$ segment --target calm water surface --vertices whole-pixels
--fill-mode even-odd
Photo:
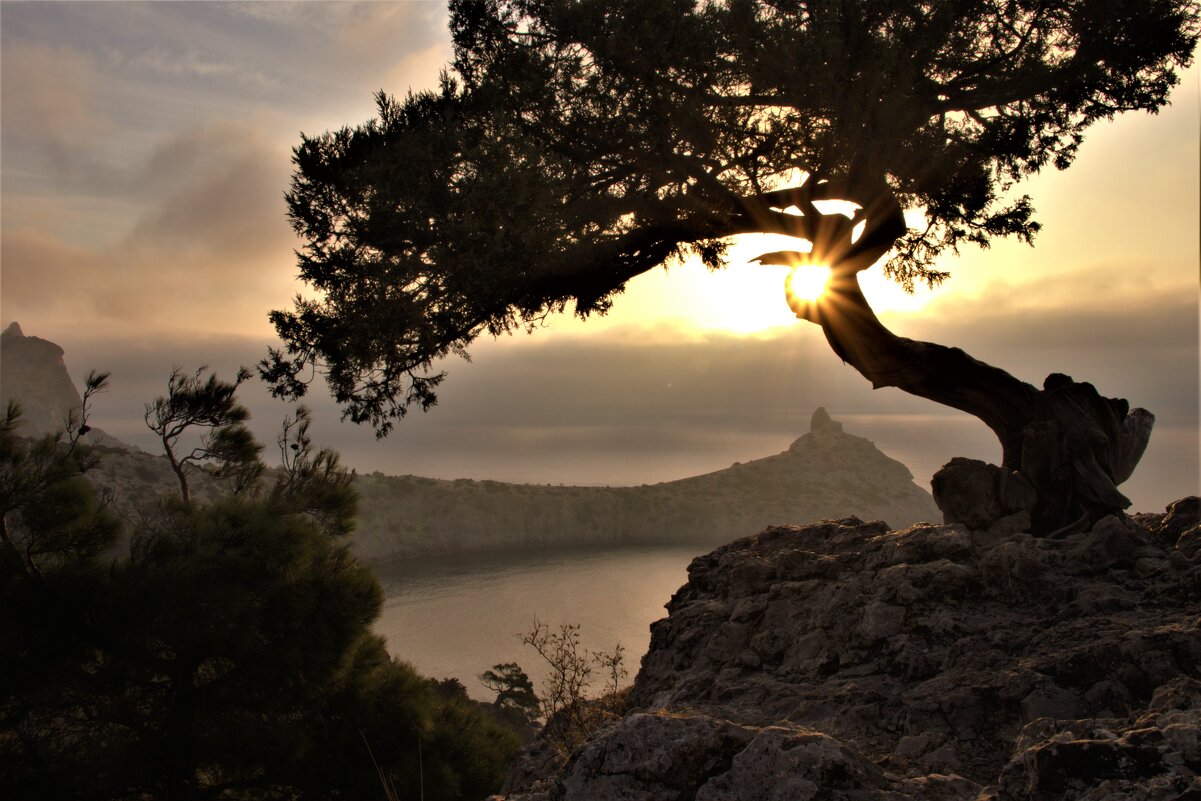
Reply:
[[[525,551],[483,556],[395,561],[374,567],[385,594],[384,609],[374,629],[386,638],[390,652],[414,665],[421,674],[437,678],[458,677],[474,697],[490,700],[492,695],[478,683],[478,675],[499,662],[518,662],[536,682],[544,671],[533,650],[522,645],[515,635],[530,630],[534,617],[556,627],[561,623],[580,623],[582,644],[593,651],[611,651],[616,642],[624,645],[630,682],[649,644],[649,624],[665,616],[664,604],[686,580],[686,568],[692,558],[713,549],[711,545],[668,546]]]

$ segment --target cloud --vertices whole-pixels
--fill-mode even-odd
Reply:
[[[231,259],[252,260],[272,251],[282,252],[292,242],[286,226],[283,194],[289,175],[285,155],[265,145],[253,131],[223,128],[214,136],[201,137],[198,141],[176,140],[157,152],[143,171],[144,183],[156,183],[166,176],[170,188],[165,199],[141,215],[128,237],[129,245],[206,252],[228,263]],[[195,166],[171,177],[168,154],[174,155],[191,148]],[[165,175],[155,169],[165,165]],[[218,272],[220,278],[220,264],[213,264]]]
[[[430,15],[437,4],[429,3],[360,3],[330,10],[340,15],[338,19],[331,21],[333,38],[345,52],[386,52],[395,47],[399,35],[417,28],[429,26],[434,18],[444,18],[445,13]]]
[[[117,80],[97,58],[66,45],[49,45],[16,41],[3,47],[3,166],[5,178],[4,198],[11,205],[23,204],[28,197],[87,195],[109,202],[116,198],[145,200],[159,197],[156,187],[179,180],[198,167],[212,168],[223,159],[236,158],[239,151],[264,147],[262,135],[245,123],[232,123],[191,119],[174,130],[146,130],[136,121],[120,116],[133,103],[127,81]],[[230,66],[204,62],[194,53],[172,67],[167,67],[168,54],[158,47],[135,60],[139,62],[158,61],[162,70],[180,73],[195,69],[247,74]],[[288,152],[282,149],[270,157],[286,169]],[[154,105],[159,100],[142,97],[141,106]]]
[[[218,59],[216,55],[193,48],[181,50],[156,45],[129,56],[117,50],[109,50],[110,59],[114,65],[127,68],[140,73],[179,79],[226,80],[263,92],[274,89],[280,82],[278,78],[253,68],[248,64]]]
[[[181,331],[229,330],[238,331],[266,330],[265,316],[273,297],[287,298],[290,257],[277,262],[262,262],[240,258],[220,259],[221,253],[197,248],[186,251],[171,246],[123,243],[98,250],[82,248],[30,231],[6,231],[2,245],[3,291],[0,308],[4,319],[26,321],[46,329],[90,333],[96,337],[134,332],[153,337]]]
[[[64,301],[64,295],[69,295],[67,288],[72,281],[78,282],[81,275],[99,275],[92,254],[84,249],[72,246],[36,230],[7,230],[0,242],[0,260],[3,264],[3,292],[0,296],[0,307],[6,320],[23,319],[47,314]],[[83,310],[76,304],[71,302],[71,313],[78,314]],[[58,321],[50,315],[47,321],[52,324]]]
[[[390,3],[371,2],[365,3],[330,2],[311,2],[307,0],[275,0],[269,3],[258,0],[228,4],[229,9],[239,15],[266,22],[279,27],[312,29],[334,34],[336,38],[345,39],[357,32],[361,34],[370,34],[388,21],[403,22],[411,18],[417,4],[412,2]]]
[[[96,143],[105,141],[120,129],[104,98],[96,60],[73,46],[17,41],[4,41],[0,51],[0,95],[3,99],[0,156],[5,182],[5,199],[27,187],[36,188],[35,194],[45,194],[44,175],[59,180],[74,174],[96,174],[98,170],[86,154]]]
[[[977,358],[993,363],[1038,386],[1050,372],[1063,372],[1094,383],[1102,393],[1123,397],[1174,419],[1196,419],[1198,400],[1198,298],[1194,287],[1182,291],[1166,280],[1162,286],[1144,284],[1137,272],[1099,288],[1093,271],[1080,271],[1047,278],[1046,296],[1052,301],[1033,300],[1029,287],[997,287],[977,299],[959,298],[953,303],[937,303],[919,315],[882,315],[882,319],[900,335],[961,347]],[[1077,302],[1062,299],[1076,288]]]
[[[170,330],[203,330],[207,327],[239,331],[265,331],[265,315],[272,306],[284,304],[294,291],[291,278],[295,240],[287,224],[282,194],[288,181],[287,159],[251,130],[222,125],[167,140],[126,175],[127,193],[150,201],[124,232],[111,236],[111,243],[73,243],[50,231],[33,227],[6,227],[2,244],[4,271],[3,313],[7,319],[38,319],[48,326],[113,326],[118,330],[160,327]]]
[[[397,61],[421,65],[422,53],[438,48],[443,62],[450,52],[447,25],[448,12],[445,3],[421,2],[315,3],[311,2],[252,2],[228,6],[235,13],[262,22],[274,33],[286,32],[290,43],[304,42],[309,51],[307,64],[301,65],[310,81],[330,89],[351,79],[358,85],[365,81],[371,86],[388,85]],[[320,63],[322,76],[313,70],[314,63]],[[426,68],[418,77],[423,81],[428,74]],[[436,70],[431,74],[436,81]]]
[[[172,52],[161,46],[156,46],[127,60],[128,64],[134,67],[147,69],[153,72],[175,76],[205,77],[231,74],[236,70],[232,64],[213,60],[195,49],[182,53]]]
[[[403,96],[410,91],[416,92],[436,89],[439,84],[440,74],[454,56],[449,42],[439,41],[422,50],[408,53],[401,57],[380,82],[385,91],[396,96]]]
[[[5,139],[48,138],[57,147],[80,146],[114,129],[115,123],[106,113],[98,91],[97,64],[93,58],[69,46],[18,41],[6,42],[0,52],[0,84],[3,94]]]

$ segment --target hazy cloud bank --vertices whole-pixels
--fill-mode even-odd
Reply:
[[[631,339],[600,340],[547,334],[480,344],[471,363],[449,360],[440,404],[428,413],[412,412],[387,440],[377,442],[370,430],[341,422],[321,383],[314,384],[308,403],[318,411],[317,438],[338,448],[360,470],[545,483],[634,484],[670,480],[778,452],[807,430],[810,413],[820,405],[911,467],[921,485],[952,455],[998,460],[1000,451],[989,431],[976,419],[893,389],[874,391],[855,371],[839,362],[814,326],[800,325],[786,335],[766,340],[711,336],[708,341],[639,346]],[[964,348],[1037,384],[1048,371],[1061,371],[1154,411],[1160,422],[1138,474],[1124,487],[1141,509],[1155,509],[1198,488],[1198,392],[1197,305],[1195,299],[1151,298],[1124,311],[1121,325],[1105,325],[1089,310],[1011,317],[1001,312],[910,319],[911,334]],[[227,376],[262,357],[266,342],[240,337],[212,336],[192,339],[124,338],[98,342],[59,336],[76,379],[92,367],[112,370],[114,388],[98,405],[97,423],[117,435],[149,449],[154,445],[142,431],[141,404],[160,393],[173,363],[190,369],[207,362]],[[286,409],[254,381],[244,393],[260,437],[270,443]],[[54,333],[26,329],[27,333],[55,339]]]

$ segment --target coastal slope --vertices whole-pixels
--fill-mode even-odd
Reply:
[[[658,484],[629,487],[589,487],[509,484],[491,481],[444,481],[413,476],[361,475],[355,485],[364,500],[354,543],[358,554],[367,558],[555,545],[638,544],[683,542],[715,544],[786,521],[857,515],[869,519],[883,519],[898,527],[941,517],[929,493],[916,486],[907,467],[885,455],[867,439],[847,433],[820,407],[813,415],[809,432],[794,441],[787,451],[703,475]]]
[[[940,518],[930,493],[915,485],[908,467],[880,452],[869,440],[849,434],[821,408],[813,414],[810,430],[783,452],[703,475],[658,484],[629,487],[548,486],[466,479],[446,480],[417,476],[357,475],[354,484],[361,497],[357,528],[350,541],[358,557],[370,560],[540,547],[683,543],[716,544],[785,521],[855,515],[900,526]],[[0,386],[5,400],[11,398],[23,404],[22,433],[31,437],[61,431],[66,414],[79,408],[80,396],[64,364],[62,348],[50,341],[27,335],[13,322],[0,338]],[[142,519],[164,494],[178,492],[178,484],[164,456],[144,453],[94,429],[89,436],[102,457],[88,477],[117,499],[117,511],[133,522]],[[191,489],[198,499],[211,500],[223,489],[206,476],[197,474]]]

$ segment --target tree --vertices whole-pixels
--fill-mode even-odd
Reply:
[[[611,653],[590,651],[581,645],[580,624],[561,624],[557,630],[535,618],[530,631],[517,635],[521,642],[534,649],[548,669],[543,679],[543,694],[537,699],[544,726],[538,736],[551,746],[561,760],[566,761],[574,750],[604,724],[619,716],[624,710],[624,699],[620,691],[620,684],[628,674],[624,666],[624,647],[618,642]],[[592,692],[594,668],[601,671],[603,684],[600,693],[594,697]]]
[[[235,400],[236,389],[251,376],[245,368],[240,369],[233,383],[221,381],[214,373],[204,377],[207,366],[202,366],[190,376],[177,366],[169,376],[167,394],[146,405],[144,418],[149,428],[159,437],[170,465],[178,480],[183,501],[187,504],[192,501],[186,473],[193,469],[202,469],[214,478],[230,480],[236,494],[252,487],[265,469],[259,458],[262,449],[244,423],[249,417],[249,411]],[[181,449],[180,441],[184,434],[195,429],[203,430],[198,445],[185,454]]]
[[[92,699],[86,679],[98,645],[97,624],[108,604],[107,557],[119,534],[119,523],[84,475],[96,462],[95,451],[84,439],[92,397],[106,387],[107,374],[90,373],[87,379],[80,408],[68,417],[61,432],[32,440],[16,435],[21,408],[12,402],[0,422],[0,609],[0,654],[0,794],[8,798],[25,797],[19,792],[11,792],[56,766],[68,763],[81,776],[102,771],[103,748],[81,756],[77,744],[95,736]]]
[[[384,795],[381,781],[401,797],[448,801],[475,801],[496,790],[519,741],[462,694],[449,696],[388,652],[382,639],[369,630],[381,607],[382,593],[371,571],[354,558],[344,535],[352,530],[357,498],[334,452],[313,449],[303,408],[284,422],[280,441],[286,460],[272,484],[233,485],[209,504],[178,499],[131,531],[127,556],[107,550],[117,535],[116,520],[105,512],[81,474],[82,447],[69,434],[29,444],[14,436],[16,413],[0,421],[0,493],[5,525],[0,558],[0,679],[0,796],[7,798],[298,799],[365,798]],[[170,417],[174,437],[186,437],[191,418],[222,425],[223,410],[240,409],[229,386],[214,379],[181,384],[186,389],[219,389],[211,414],[150,415],[152,425]],[[178,370],[155,409],[192,409],[202,404],[177,401]],[[84,393],[84,411],[69,431],[86,428],[87,402],[100,377]],[[247,454],[262,450],[251,438]]]
[[[857,274],[876,263],[905,286],[942,281],[935,256],[1007,235],[1029,241],[1039,229],[1028,198],[1011,196],[1017,182],[1046,166],[1069,167],[1089,125],[1124,111],[1160,109],[1197,42],[1199,13],[1191,0],[877,0],[855,3],[797,0],[451,0],[455,56],[438,89],[395,100],[380,93],[375,120],[301,140],[288,201],[293,228],[307,241],[299,260],[301,276],[317,293],[270,317],[285,344],[259,367],[278,395],[301,396],[316,369],[348,416],[385,434],[410,406],[432,406],[443,375],[434,364],[448,354],[462,354],[477,336],[533,326],[550,312],[604,313],[630,278],[687,253],[720,268],[729,237],[745,233],[780,233],[809,241],[812,250],[763,254],[767,262],[819,261],[833,268],[832,284],[821,300],[796,312],[821,326],[834,352],[878,387],[892,386],[978,416],[998,435],[1006,469],[1022,473],[1039,495],[1034,524],[1042,532],[1128,506],[1116,486],[1129,476],[1148,439],[1152,417],[1062,376],[1051,376],[1041,391],[956,349],[896,337],[880,324],[859,289]],[[909,229],[904,211],[921,211],[925,224]],[[822,205],[838,199],[846,212]]]
[[[325,447],[314,452],[309,433],[312,421],[310,410],[300,405],[294,415],[285,416],[277,442],[281,456],[281,467],[272,492],[276,504],[310,515],[330,535],[346,535],[352,531],[358,502],[358,492],[353,488],[354,472],[341,467],[339,453]]]
[[[493,703],[494,708],[503,715],[514,720],[519,726],[529,727],[536,723],[541,713],[540,700],[536,694],[531,679],[517,663],[500,663],[480,675],[479,681],[488,689],[496,693],[496,697]]]
[[[4,559],[26,576],[41,581],[54,569],[95,559],[111,546],[117,535],[116,523],[83,475],[96,463],[94,447],[83,438],[91,430],[88,421],[93,397],[107,388],[109,374],[92,371],[87,377],[79,409],[72,411],[63,422],[63,430],[31,441],[17,436],[17,428],[22,412],[19,404],[11,400],[0,422],[0,546],[4,551]]]

